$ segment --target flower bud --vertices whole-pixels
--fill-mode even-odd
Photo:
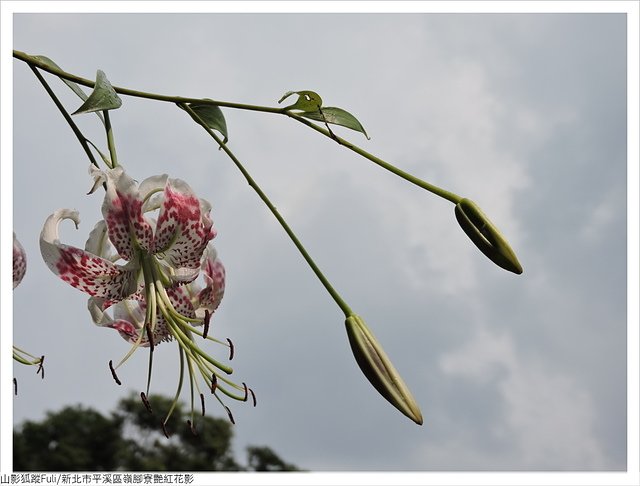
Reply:
[[[482,252],[497,265],[507,270],[517,274],[521,274],[523,269],[514,252],[502,234],[474,202],[465,198],[460,201],[455,207],[455,212],[456,218],[462,228],[467,235]]]
[[[417,424],[422,425],[423,419],[421,412],[411,393],[382,348],[361,317],[356,315],[351,315],[346,319],[345,324],[350,344],[355,358],[361,370],[377,391],[394,406]]]

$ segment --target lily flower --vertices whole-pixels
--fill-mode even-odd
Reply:
[[[26,253],[19,241],[14,232],[13,237],[13,290],[21,283],[26,272],[27,262]],[[13,345],[13,359],[16,361],[26,365],[38,365],[37,373],[41,373],[42,378],[44,378],[44,367],[43,369],[44,356],[37,357]],[[17,383],[14,378],[15,393],[17,394]]]
[[[217,235],[210,217],[211,204],[197,197],[186,182],[163,175],[151,177],[138,184],[119,166],[104,172],[93,168],[91,172],[95,183],[91,193],[104,184],[106,189],[102,210],[104,220],[98,222],[90,234],[84,250],[63,244],[59,241],[58,228],[61,221],[68,219],[79,225],[79,212],[67,209],[55,211],[45,222],[40,239],[41,253],[48,267],[64,281],[90,295],[88,307],[93,320],[98,326],[115,329],[133,346],[117,366],[110,365],[115,382],[120,383],[115,371],[139,347],[150,347],[149,380],[151,375],[152,352],[156,344],[173,340],[179,344],[181,370],[175,404],[182,388],[185,359],[190,381],[193,413],[193,387],[199,388],[195,375],[200,374],[208,388],[222,404],[217,391],[235,399],[247,402],[250,390],[245,384],[239,385],[226,378],[233,370],[205,353],[194,340],[195,334],[233,349],[230,341],[222,342],[207,336],[209,321],[224,295],[225,272],[210,241]],[[145,214],[159,209],[157,221]],[[205,283],[203,289],[195,281],[200,274]],[[231,411],[223,404],[232,421]],[[143,402],[147,405],[146,395],[142,393]],[[171,410],[161,425],[165,426]]]

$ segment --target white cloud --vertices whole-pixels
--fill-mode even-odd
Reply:
[[[606,456],[594,433],[594,408],[587,391],[582,389],[571,377],[549,363],[544,363],[519,351],[508,334],[495,332],[480,326],[465,344],[443,356],[440,361],[441,370],[451,379],[469,380],[477,385],[494,389],[503,406],[503,413],[490,427],[494,434],[508,439],[512,446],[509,460],[503,463],[519,469],[538,468],[553,470],[596,470],[606,465]],[[471,451],[464,444],[458,443],[460,455],[470,454],[467,460],[478,467],[496,461],[490,454],[484,455],[476,450]],[[454,447],[450,442],[446,447]]]

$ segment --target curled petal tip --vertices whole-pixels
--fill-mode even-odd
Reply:
[[[27,261],[26,257],[26,253],[24,249],[16,237],[15,232],[13,234],[13,288],[15,289],[21,282],[26,272]]]
[[[419,425],[423,425],[423,418],[420,410],[413,396],[375,337],[371,332],[362,318],[356,315],[351,315],[346,319],[345,324],[352,351],[360,369],[377,391],[395,407],[406,416]]]
[[[481,210],[475,202],[465,198],[460,201],[455,207],[455,216],[462,229],[482,253],[500,267],[516,274],[523,274],[523,269],[514,252],[506,239],[498,229]]]

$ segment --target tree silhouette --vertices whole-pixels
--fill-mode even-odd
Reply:
[[[142,405],[139,397],[133,396],[120,401],[116,410],[107,417],[92,409],[79,406],[69,406],[57,412],[49,412],[42,422],[26,421],[14,430],[14,470],[19,471],[297,471],[297,467],[284,461],[268,447],[248,446],[247,451],[247,466],[242,466],[232,455],[232,427],[228,420],[199,415],[194,431],[187,423],[192,414],[185,412],[182,404],[177,404],[165,428],[170,439],[165,438],[160,422],[169,409],[172,399],[157,395],[151,395],[148,400],[152,414]]]

